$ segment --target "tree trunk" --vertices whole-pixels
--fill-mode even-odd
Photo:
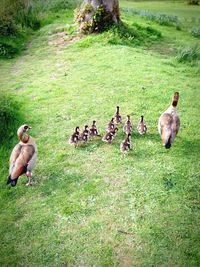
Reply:
[[[77,13],[76,18],[77,20],[80,24],[79,30],[86,33],[95,32],[100,32],[104,30],[114,23],[120,23],[119,4],[118,0],[84,0],[80,8]]]

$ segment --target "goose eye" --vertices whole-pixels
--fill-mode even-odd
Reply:
[[[24,126],[24,129],[27,130],[28,128],[28,126]]]

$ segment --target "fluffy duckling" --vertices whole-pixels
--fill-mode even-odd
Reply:
[[[90,130],[88,126],[89,125],[85,125],[85,128],[80,137],[80,140],[84,142],[85,144],[88,140],[89,142],[90,136]]]
[[[162,139],[163,144],[167,150],[168,149],[171,147],[171,146],[175,138],[178,133],[180,126],[180,120],[177,113],[177,106],[179,98],[179,93],[177,92],[175,92],[172,99],[172,102],[169,108],[160,116],[158,124],[158,130],[160,135]]]
[[[140,120],[137,127],[138,131],[140,135],[144,135],[147,131],[147,127],[144,121],[144,116],[141,116]]]
[[[127,120],[123,128],[124,133],[127,135],[131,133],[132,131],[132,125],[130,119],[130,115],[127,115]]]
[[[131,135],[132,134],[128,133],[125,139],[121,144],[120,147],[120,151],[123,153],[127,153],[131,148],[131,138],[130,140]]]
[[[114,116],[109,123],[108,123],[106,131],[109,132],[113,131],[115,129],[114,118]]]
[[[90,135],[91,137],[95,136],[99,136],[98,130],[96,125],[96,121],[94,120],[92,125],[90,129]]]
[[[69,140],[69,144],[74,145],[76,146],[79,140],[80,136],[80,130],[78,125],[75,129],[75,131],[71,136]]]
[[[111,131],[106,133],[102,139],[102,141],[110,143],[113,141],[117,133],[118,129],[119,128],[115,128],[115,129]]]
[[[119,111],[119,106],[115,107],[117,108],[116,112],[114,116],[114,123],[117,124],[121,123],[121,119],[122,119],[120,114]]]
[[[18,179],[21,175],[25,174],[28,178],[27,186],[31,186],[32,184],[32,170],[34,167],[36,162],[37,154],[37,148],[36,144],[34,140],[30,135],[29,137],[28,130],[32,128],[28,125],[27,124],[23,125],[18,129],[17,134],[19,139],[19,143],[15,146],[11,154],[10,159],[9,178],[8,176],[7,184],[11,184],[12,187],[16,186]]]

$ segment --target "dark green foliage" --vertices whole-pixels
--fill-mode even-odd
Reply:
[[[110,37],[108,42],[111,44],[117,44],[134,46],[135,45],[139,45],[143,44],[143,45],[151,43],[151,42],[161,38],[161,32],[149,26],[145,27],[142,26],[136,23],[133,23],[132,26],[127,25],[123,23],[120,24],[112,27],[110,31],[112,34]]]
[[[190,5],[198,5],[199,4],[199,0],[187,0],[187,3]]]
[[[19,111],[19,103],[15,101],[13,101],[13,99],[11,96],[5,95],[1,93],[0,96],[0,145],[4,140],[4,143],[6,139],[8,141],[15,133],[16,129],[19,125],[22,117]]]

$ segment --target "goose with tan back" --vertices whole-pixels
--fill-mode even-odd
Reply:
[[[177,106],[179,98],[179,93],[177,92],[175,92],[172,99],[172,102],[169,108],[160,116],[158,124],[158,129],[159,133],[161,136],[163,144],[167,150],[168,149],[169,149],[174,141],[175,138],[178,133],[180,126],[180,121],[179,117],[177,113]]]
[[[8,176],[7,184],[11,184],[12,187],[16,186],[18,179],[21,175],[25,174],[28,178],[27,186],[31,186],[32,184],[32,170],[35,165],[37,156],[37,148],[36,144],[34,140],[30,135],[29,137],[28,130],[32,128],[28,125],[26,124],[24,125],[23,125],[18,129],[17,134],[19,139],[19,143],[15,146],[11,154],[10,159],[9,178]]]

